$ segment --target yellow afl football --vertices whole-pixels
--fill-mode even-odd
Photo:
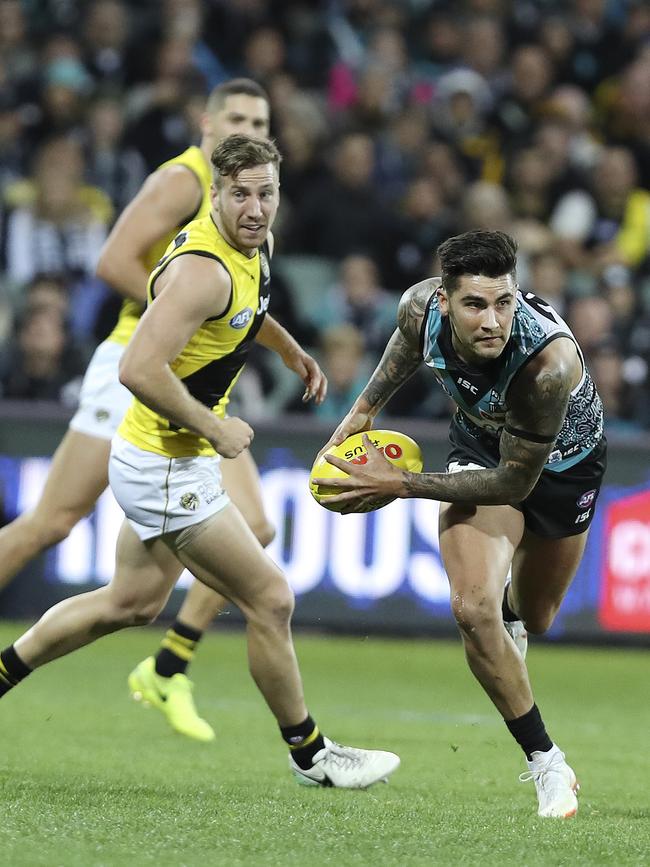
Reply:
[[[372,443],[382,452],[386,459],[400,468],[412,472],[421,472],[423,467],[422,453],[418,444],[411,438],[403,433],[387,430],[371,430],[366,432]],[[336,488],[314,484],[313,478],[342,478],[346,475],[343,471],[328,462],[323,454],[314,464],[311,470],[309,484],[311,494],[318,503],[331,511],[341,511],[341,504],[329,504],[327,500],[338,492]],[[366,449],[362,440],[362,432],[350,436],[339,445],[331,448],[326,452],[352,463],[363,464],[367,461]],[[372,511],[385,505],[394,498],[379,502],[368,502],[368,508],[358,511]]]

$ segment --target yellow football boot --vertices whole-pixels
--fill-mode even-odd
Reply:
[[[160,710],[174,730],[198,741],[209,742],[215,739],[215,732],[208,722],[199,716],[192,696],[193,684],[185,674],[176,674],[169,678],[160,677],[155,671],[155,660],[153,656],[142,661],[128,676],[128,685],[132,698],[146,706],[151,706]]]

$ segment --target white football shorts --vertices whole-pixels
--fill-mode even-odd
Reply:
[[[107,340],[99,345],[94,353],[84,376],[80,394],[79,406],[69,425],[73,430],[102,439],[111,440],[123,418],[133,398],[132,394],[119,380],[119,363],[125,349],[124,345]]]
[[[143,541],[198,524],[227,506],[230,500],[222,485],[219,456],[201,456],[170,458],[140,449],[117,434],[113,438],[109,466],[109,482],[114,495],[131,526]]]

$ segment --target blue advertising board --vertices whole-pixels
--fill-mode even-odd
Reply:
[[[448,585],[439,552],[437,525],[438,502],[427,500],[398,500],[374,513],[343,516],[325,510],[312,499],[308,487],[308,471],[296,450],[289,447],[268,447],[259,465],[267,513],[278,531],[268,551],[285,573],[297,597],[295,622],[307,626],[362,631],[445,633],[455,629],[450,612]],[[557,638],[590,637],[612,633],[650,635],[650,482],[635,487],[605,486],[583,560],[550,634]],[[31,580],[56,588],[59,596],[108,582],[113,574],[115,542],[123,514],[108,490],[100,499],[94,512],[76,526],[69,537],[31,569]],[[49,458],[0,456],[0,474],[7,520],[35,505],[49,468]],[[33,612],[22,607],[20,614],[40,615],[43,605],[35,594]],[[192,579],[186,572],[179,581],[181,589]],[[630,586],[635,589],[630,613]]]

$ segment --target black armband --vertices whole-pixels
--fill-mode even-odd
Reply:
[[[504,428],[506,432],[513,436],[525,439],[540,444],[550,444],[555,442],[557,435],[549,436],[543,436],[516,428],[506,423]]]

